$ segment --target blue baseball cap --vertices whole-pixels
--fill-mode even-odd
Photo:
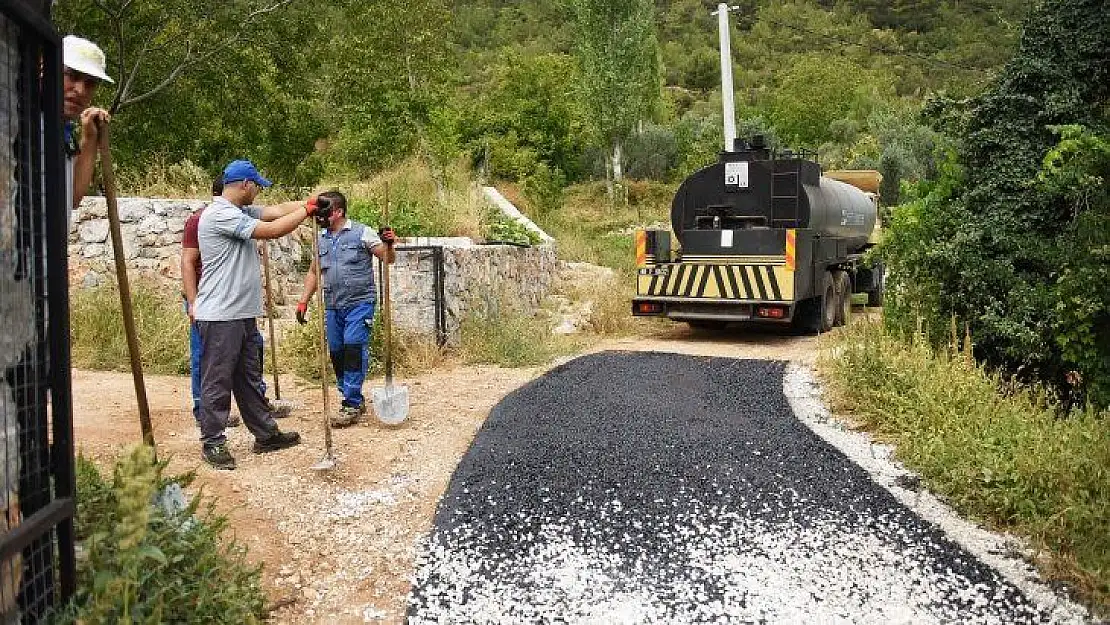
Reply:
[[[235,160],[226,166],[224,170],[222,180],[224,184],[246,180],[252,181],[264,188],[268,188],[272,185],[271,181],[261,176],[254,164],[247,160]]]

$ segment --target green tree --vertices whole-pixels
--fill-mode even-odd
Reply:
[[[316,20],[307,11],[307,3],[290,0],[236,0],[216,4],[174,0],[65,0],[55,5],[54,18],[59,30],[89,37],[105,49],[116,85],[106,85],[98,95],[99,102],[119,116],[112,138],[119,165],[142,171],[156,158],[172,162],[188,158],[215,173],[230,158],[251,157],[279,180],[311,184],[313,175],[302,167],[324,129],[306,95],[303,77],[311,71],[311,58],[304,50],[286,43],[291,38],[315,38]]]
[[[621,181],[621,143],[634,129],[638,123],[650,118],[660,99],[658,48],[655,30],[653,3],[649,0],[572,0],[575,13],[576,44],[574,53],[580,65],[582,101],[597,141],[613,151],[609,161],[612,181]]]

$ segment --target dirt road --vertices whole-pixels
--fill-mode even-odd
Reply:
[[[371,423],[335,432],[340,467],[330,475],[319,475],[308,468],[322,456],[318,387],[300,387],[292,376],[282,380],[283,397],[298,401],[303,407],[280,425],[300,431],[306,441],[298,448],[258,457],[250,452],[250,436],[241,427],[231,430],[231,448],[240,465],[235,472],[216,472],[201,463],[196,429],[188,408],[188,378],[147,376],[148,392],[160,455],[172,458],[171,471],[199,470],[196,486],[219,498],[221,509],[229,514],[236,537],[249,546],[253,558],[265,562],[264,581],[274,601],[289,598],[297,601],[274,614],[277,623],[323,623],[402,622],[417,539],[429,531],[436,504],[457,464],[493,406],[506,395],[549,368],[515,369],[459,366],[405,380],[412,392],[412,412],[404,426],[389,428]],[[75,438],[80,451],[105,464],[126,445],[140,440],[132,382],[128,373],[74,371]],[[771,333],[700,333],[681,326],[663,326],[646,337],[602,341],[589,350],[653,351],[811,362],[815,354],[816,339]]]

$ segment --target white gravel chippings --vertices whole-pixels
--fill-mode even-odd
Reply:
[[[1032,573],[996,554],[1009,548],[1003,540],[969,526],[940,520],[954,515],[928,495],[890,487],[908,476],[861,437],[830,425],[809,372],[783,363],[651,353],[606,352],[572,360],[505,398],[493,411],[453,476],[438,509],[432,533],[419,548],[408,615],[410,623],[1083,623],[1085,612],[1027,579]]]

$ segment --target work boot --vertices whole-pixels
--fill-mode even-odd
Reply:
[[[292,401],[286,400],[280,400],[270,401],[268,398],[266,407],[270,414],[274,419],[287,417],[291,414],[293,407]]]
[[[226,427],[237,427],[241,425],[242,421],[241,417],[237,414],[230,412],[226,423]]]
[[[287,432],[275,431],[275,433],[264,439],[256,438],[253,448],[254,453],[263,453],[275,451],[295,446],[302,442],[299,433],[291,431]]]
[[[343,404],[337,414],[332,416],[331,423],[333,427],[346,427],[357,423],[363,414],[363,408],[359,406],[354,406]]]
[[[225,442],[217,445],[203,447],[203,457],[206,462],[214,468],[224,470],[232,470],[236,469],[236,462],[234,458],[230,453]]]

